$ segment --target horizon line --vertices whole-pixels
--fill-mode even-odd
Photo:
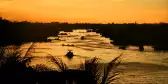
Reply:
[[[36,23],[52,23],[65,24],[168,24],[168,22],[164,22],[160,21],[161,22],[157,21],[159,22],[140,22],[136,21],[132,22],[103,22],[105,23],[101,22],[84,22],[80,21],[72,22],[64,21],[66,22],[62,21],[36,21],[22,20],[18,21],[20,20],[16,21],[18,20],[11,20],[4,18],[0,16],[0,20],[7,20],[11,22],[23,22]]]

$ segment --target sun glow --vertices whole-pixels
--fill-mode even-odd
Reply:
[[[11,20],[23,21],[24,20],[32,21],[49,22],[53,21],[64,22],[88,22],[107,23],[112,22],[119,23],[126,22],[124,23],[131,22],[147,23],[162,22],[168,22],[168,1],[166,0],[1,0],[0,3],[0,16]]]

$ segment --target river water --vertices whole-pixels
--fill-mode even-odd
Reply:
[[[53,40],[50,42],[32,43],[28,43],[21,46],[22,52],[23,50],[22,54],[23,58],[25,56],[25,52],[27,52],[27,50],[32,44],[32,48],[29,52],[28,56],[34,57],[31,62],[29,66],[34,66],[38,64],[43,64],[51,68],[56,69],[57,69],[56,65],[49,60],[46,56],[52,55],[53,56],[61,58],[66,65],[68,65],[70,69],[74,69],[79,68],[78,64],[84,63],[85,59],[91,58],[93,57],[97,57],[101,59],[100,62],[108,63],[109,62],[116,57],[122,54],[121,59],[122,63],[119,67],[123,70],[123,74],[119,76],[121,78],[114,83],[125,84],[168,84],[168,52],[160,51],[159,52],[155,52],[151,46],[145,46],[145,50],[142,52],[138,51],[138,47],[134,46],[130,46],[125,50],[118,49],[118,46],[113,46],[115,45],[110,44],[111,40],[102,36],[98,33],[94,32],[81,33],[73,32],[69,32],[71,35],[60,36],[61,41],[59,40]],[[68,51],[69,50],[71,50],[76,56],[73,57],[73,59],[69,60],[65,55]],[[83,40],[80,40],[81,36],[85,36]],[[66,46],[67,45],[75,45],[73,46]]]

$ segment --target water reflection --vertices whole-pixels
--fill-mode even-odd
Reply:
[[[95,57],[95,56],[103,60],[100,61],[103,62],[108,62],[123,53],[122,60],[123,63],[132,62],[150,63],[153,64],[159,64],[163,65],[168,66],[168,61],[167,63],[168,56],[168,52],[160,53],[162,52],[154,52],[151,46],[144,46],[145,50],[144,51],[146,52],[140,52],[138,51],[138,47],[132,46],[130,46],[125,50],[118,49],[118,47],[111,44],[110,45],[111,40],[108,38],[102,37],[101,34],[94,32],[83,32],[79,31],[81,32],[68,32],[68,34],[64,35],[59,35],[59,39],[63,39],[65,40],[60,40],[56,39],[50,42],[42,43],[34,43],[34,49],[30,51],[32,57],[35,57],[35,59],[33,59],[31,64],[33,65],[41,63],[48,65],[51,64],[44,58],[50,54],[53,56],[57,56],[61,58],[68,65],[74,68],[78,66],[76,65],[79,64],[85,60],[87,58],[91,57]],[[67,59],[65,56],[68,51],[68,50],[72,50],[75,56],[74,56],[72,60]],[[30,48],[28,47],[33,43],[30,43],[22,45],[21,49],[25,52],[22,53],[26,52],[26,48]],[[80,40],[80,38],[82,35],[85,39]],[[61,45],[65,44],[64,45],[64,46]],[[62,32],[65,33],[67,32]],[[74,46],[69,46],[72,45]]]

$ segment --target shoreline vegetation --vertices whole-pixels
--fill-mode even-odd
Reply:
[[[109,84],[120,77],[117,76],[121,73],[117,70],[117,68],[121,61],[119,56],[114,59],[110,62],[106,64],[103,64],[99,63],[99,59],[95,57],[85,61],[85,63],[80,65],[81,66],[80,69],[75,70],[69,69],[68,70],[68,66],[64,64],[62,60],[57,58],[55,55],[55,57],[53,56],[48,57],[49,59],[59,67],[60,71],[53,70],[44,65],[36,65],[35,67],[31,67],[26,64],[30,63],[32,58],[26,58],[26,56],[22,58],[21,59],[20,54],[19,47],[14,48],[10,48],[12,49],[9,53],[9,50],[6,50],[5,47],[1,47],[0,50],[0,82],[3,84],[11,84],[12,81],[12,83],[21,84]],[[29,51],[28,49],[27,54]]]
[[[167,40],[168,35],[167,30],[168,32],[168,23],[162,23],[164,22],[154,24],[150,24],[146,23],[142,24],[134,23],[129,23],[117,24],[113,23],[103,24],[99,23],[95,24],[89,23],[77,23],[71,24],[66,22],[62,23],[56,22],[47,23],[33,22],[21,21],[23,22],[11,21],[7,20],[0,17],[0,46],[15,45],[20,45],[27,42],[44,42],[48,40],[46,38],[50,36],[57,36],[59,31],[71,31],[74,29],[93,29],[94,33],[95,32],[101,33],[104,36],[109,38],[114,41],[113,42],[114,45],[119,46],[120,49],[126,49],[126,47],[130,45],[134,46],[138,46],[140,51],[143,51],[143,46],[148,45],[153,47],[155,51],[160,50],[168,50],[168,38]]]

